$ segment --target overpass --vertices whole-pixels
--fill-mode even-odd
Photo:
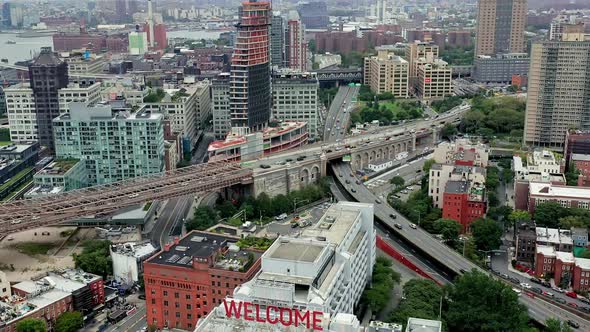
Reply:
[[[335,65],[334,65],[316,71],[319,83],[321,87],[336,86],[351,83],[361,83],[363,78],[362,69],[360,68],[353,68],[349,69],[343,68],[339,68]]]

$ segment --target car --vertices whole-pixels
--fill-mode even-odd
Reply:
[[[395,227],[400,230],[404,229],[403,228],[401,224],[397,223],[393,225],[395,226],[393,227]]]
[[[134,193],[127,196],[129,198],[134,198],[139,197],[139,193]]]
[[[388,215],[391,217],[389,218],[396,219],[397,217],[397,215],[393,214]]]
[[[284,160],[286,161],[284,162],[291,162],[294,160],[290,158],[288,158]]]
[[[381,200],[377,199],[375,199],[375,203],[380,204],[382,203]]]
[[[533,277],[531,278],[530,279],[531,282],[540,284],[541,282],[541,280],[539,278]]]
[[[12,226],[13,225],[19,224],[23,221],[19,220],[13,220],[15,221],[11,221]]]
[[[352,188],[351,189],[350,188],[351,192],[356,193],[356,189]]]
[[[514,277],[509,277],[508,279],[512,282],[518,284],[520,283],[520,280]]]
[[[410,228],[415,229],[417,229],[417,225],[413,223],[411,223],[410,226]]]
[[[570,327],[576,328],[576,329],[580,327],[579,323],[576,322],[572,320],[568,320],[567,323]]]
[[[300,156],[299,157],[298,156],[296,160],[298,161],[301,161],[305,159],[307,157],[305,156]]]
[[[358,185],[361,185],[363,183],[359,180],[357,180],[354,182]]]
[[[350,180],[346,179],[348,180],[345,180],[346,185],[347,184],[350,184],[351,183]]]
[[[560,288],[556,287],[551,287],[551,289],[555,291],[560,293],[564,293],[564,290]]]
[[[499,276],[504,279],[509,279],[509,276],[506,274],[504,273]]]
[[[551,288],[551,286],[550,282],[544,280],[542,281],[541,282],[541,283],[544,287]]]
[[[567,302],[565,299],[561,298],[555,298],[554,300],[559,303],[564,304],[568,303]]]
[[[578,309],[587,313],[590,313],[590,307],[579,307]]]
[[[340,135],[344,135],[344,132],[342,131],[341,130]]]
[[[586,304],[590,304],[590,300],[584,297],[580,296],[579,295],[578,300]]]
[[[542,294],[543,293],[542,289],[541,289],[537,287],[532,287],[531,290],[532,291],[538,294]]]
[[[520,283],[520,286],[523,288],[527,289],[531,289],[531,288],[530,284],[526,283]]]
[[[271,166],[266,164],[262,164],[261,163],[260,168],[267,169],[271,168]]]
[[[296,223],[292,223],[291,226],[291,228],[297,228],[298,226],[298,224]]]
[[[554,294],[550,292],[544,291],[543,290],[543,295],[550,297],[554,297]]]
[[[576,299],[577,298],[577,294],[574,292],[569,291],[571,292],[566,292],[565,295],[572,298]]]
[[[339,173],[339,177],[343,177],[343,174],[341,173]]]
[[[572,302],[568,302],[567,305],[573,308],[578,308],[578,305],[577,304]]]

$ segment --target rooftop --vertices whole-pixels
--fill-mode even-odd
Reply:
[[[147,260],[148,263],[155,264],[193,268],[193,262],[207,263],[212,267],[223,269],[238,270],[249,265],[252,258],[256,261],[262,254],[256,250],[241,249],[236,245],[240,238],[236,237],[197,231],[192,231],[182,238],[177,240],[173,243],[165,245],[164,249]]]
[[[590,199],[590,187],[583,187],[560,185],[554,185],[550,183],[531,182],[529,186],[529,192],[531,196],[551,198],[586,199]]]
[[[575,265],[580,267],[581,269],[586,270],[590,270],[590,259],[582,258],[575,258]]]
[[[415,318],[410,317],[407,322],[406,331],[417,332],[438,332],[442,331],[442,322],[440,321]]]
[[[77,159],[57,159],[49,164],[37,174],[44,175],[62,175],[66,173],[80,161]]]
[[[590,161],[590,155],[583,154],[579,154],[573,153],[571,156],[571,160],[578,161]]]
[[[268,127],[262,131],[263,139],[267,140],[294,130],[302,128],[306,125],[306,122],[294,121],[283,121],[276,127]],[[223,148],[240,145],[247,141],[247,137],[243,135],[239,135],[234,133],[227,134],[226,140],[220,140],[212,142],[208,147],[208,151],[212,151]],[[253,133],[254,135],[258,133]]]
[[[573,253],[570,252],[556,251],[555,254],[557,258],[558,259],[563,262],[572,263],[574,263],[575,258],[574,257]]]
[[[573,244],[573,242],[569,230],[557,229],[550,228],[544,227],[536,227],[537,242],[545,243],[560,244]]]
[[[152,242],[146,241],[148,242],[138,243],[133,242],[125,243],[121,244],[111,245],[111,253],[115,253],[121,255],[138,258],[139,259],[143,258],[152,254],[157,250],[151,243]]]
[[[268,254],[268,257],[277,259],[281,259],[293,261],[310,262],[314,262],[318,257],[322,251],[326,247],[324,246],[310,244],[296,243],[288,242],[281,240],[279,246],[275,247],[273,251]]]
[[[541,245],[537,245],[536,248],[536,252],[537,254],[541,254],[546,257],[556,257],[556,253],[554,247],[552,246]]]

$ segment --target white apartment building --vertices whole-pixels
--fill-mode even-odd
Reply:
[[[217,78],[212,81],[211,90],[211,103],[214,134],[216,140],[224,140],[231,129],[231,115],[229,103],[229,83],[230,73],[222,73]]]
[[[138,282],[140,273],[142,273],[143,269],[142,262],[151,256],[157,250],[149,241],[144,243],[124,243],[110,246],[110,255],[112,259],[113,267],[113,275],[115,280],[131,286],[134,282]]]
[[[465,166],[450,164],[433,164],[429,174],[429,187],[428,194],[432,199],[435,206],[442,209],[443,207],[443,197],[447,183],[450,181],[469,181],[473,183],[485,184],[486,169],[482,167]]]
[[[107,63],[107,59],[104,55],[100,55],[92,54],[88,57],[81,55],[72,56],[68,53],[62,53],[60,57],[66,62],[68,63],[68,71],[69,75],[83,74],[92,73],[102,73],[104,67]]]
[[[375,257],[375,231],[373,227],[373,204],[341,202],[330,207],[314,227],[303,230],[298,237],[281,237],[261,256],[261,270],[253,279],[236,288],[234,292],[234,299],[256,303],[262,306],[275,305],[282,307],[319,311],[333,315],[337,313],[352,313],[366,285],[371,279]]]
[[[527,156],[527,167],[528,171],[533,172],[542,172],[552,174],[556,174],[561,172],[560,161],[556,159],[554,154],[548,150],[537,150]]]
[[[95,83],[91,85],[86,87],[80,86],[80,84],[74,83],[70,83],[67,87],[59,90],[58,93],[59,107],[60,113],[65,113],[69,111],[69,104],[73,102],[80,102],[88,105],[96,103],[101,100],[101,83]]]
[[[0,298],[4,298],[10,296],[11,294],[11,288],[10,283],[6,275],[7,274],[2,271],[0,271]]]
[[[209,91],[210,83],[206,80],[204,81],[170,87],[164,87],[165,95],[160,101],[152,103],[145,103],[146,109],[160,112],[171,121],[171,128],[173,133],[182,135],[184,139],[189,140],[192,147],[196,144],[198,128],[203,125],[205,120],[211,115],[211,99]]]
[[[25,142],[38,141],[38,129],[35,100],[33,91],[30,87],[29,83],[20,83],[4,89],[6,101],[6,110],[8,117],[11,141],[16,143]]]
[[[489,154],[490,151],[487,145],[480,143],[474,143],[467,139],[458,139],[452,142],[445,142],[441,143],[434,149],[433,158],[437,163],[450,164],[454,164],[458,161],[463,162],[461,163],[475,166],[486,167],[488,166]]]
[[[364,59],[364,82],[369,85],[372,91],[377,94],[388,92],[392,93],[397,98],[408,98],[409,76],[409,63],[404,59],[394,54],[392,48],[377,48],[378,52],[377,56],[368,57]]]
[[[273,104],[272,115],[273,117],[283,121],[298,121],[307,123],[310,138],[315,139],[318,135],[318,96],[319,82],[315,73],[302,73],[285,70],[277,72],[273,75],[272,86],[272,100]]]

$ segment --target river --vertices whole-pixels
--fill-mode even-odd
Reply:
[[[13,64],[13,62],[31,59],[33,56],[39,52],[41,47],[52,47],[52,35],[30,38],[20,38],[16,36],[16,33],[0,33],[0,59],[8,59],[9,63]],[[171,31],[167,33],[167,38],[172,38],[179,37],[197,39],[218,39],[220,34],[224,31],[217,31],[197,30],[193,31],[183,30]],[[17,44],[7,44],[5,43],[10,40],[14,40]]]

